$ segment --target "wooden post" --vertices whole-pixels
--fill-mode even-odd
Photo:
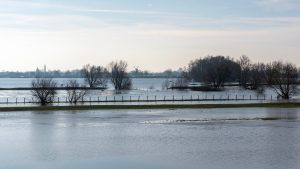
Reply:
[[[191,94],[191,101],[193,101],[193,98]]]
[[[65,103],[67,103],[67,97],[66,98],[65,102],[66,101]]]
[[[26,102],[24,97],[24,99],[24,105]]]
[[[60,103],[59,96],[58,98],[58,105]]]
[[[175,100],[175,98],[173,94],[173,103]]]
[[[264,100],[266,100],[266,95],[264,95]]]
[[[230,100],[230,96],[228,94],[227,100],[229,101]]]
[[[271,94],[271,102],[273,100],[273,96]]]
[[[138,96],[138,102],[140,102],[140,96]]]
[[[124,100],[123,95],[122,97],[122,103]]]
[[[236,102],[238,100],[238,96],[236,94]]]
[[[7,105],[9,101],[8,102],[8,97],[7,100]]]
[[[243,100],[245,100],[245,95],[243,95]]]
[[[166,101],[166,96],[164,96],[164,101]]]
[[[213,102],[215,99],[215,95],[213,95]]]
[[[107,95],[105,100],[107,103],[107,100],[108,102]]]
[[[156,101],[156,94],[155,96],[155,103]]]
[[[18,104],[18,99],[16,97],[16,104]]]
[[[99,95],[98,97],[98,104],[100,102]]]
[[[130,97],[130,103],[131,101],[131,95]]]
[[[114,103],[115,101],[115,95],[114,97]]]
[[[252,100],[252,95],[250,95],[250,100]]]

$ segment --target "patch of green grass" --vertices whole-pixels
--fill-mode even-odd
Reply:
[[[21,107],[0,107],[0,112],[19,111],[48,111],[69,110],[112,110],[133,109],[202,109],[223,108],[300,108],[300,103],[257,103],[253,104],[164,104],[158,105],[160,104],[154,105],[86,105],[64,106],[43,106]]]

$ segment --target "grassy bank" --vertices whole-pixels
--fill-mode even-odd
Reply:
[[[65,110],[108,110],[141,109],[201,109],[222,108],[300,108],[300,103],[258,103],[254,104],[176,104],[154,105],[88,105],[66,106],[44,106],[22,107],[0,107],[0,112],[19,111],[44,111]]]

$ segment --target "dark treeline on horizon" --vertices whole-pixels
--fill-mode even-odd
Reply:
[[[35,78],[35,77],[43,75],[44,77],[59,78],[82,78],[82,70],[80,69],[70,70],[66,71],[56,70],[49,70],[45,71],[38,69],[35,71],[23,71],[25,72],[19,71],[4,71],[0,72],[0,78]],[[168,69],[162,72],[156,72],[144,71],[137,69],[134,70],[129,72],[129,76],[133,78],[175,78],[179,77],[182,71],[181,69],[178,70],[174,70]]]

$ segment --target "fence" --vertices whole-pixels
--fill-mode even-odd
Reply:
[[[78,103],[136,103],[159,102],[190,102],[213,101],[272,101],[279,100],[279,98],[271,95],[255,95],[257,96],[249,95],[229,95],[225,96],[223,95],[219,96],[213,95],[207,96],[209,95],[202,96],[198,95],[184,96],[173,95],[171,96],[101,96],[97,97],[93,96],[87,97],[82,97],[79,101],[78,99]],[[40,103],[34,100],[36,99],[32,98],[3,98],[0,100],[0,104],[37,104]],[[53,103],[60,104],[70,103],[69,99],[66,97],[56,97],[54,98],[53,99]]]

